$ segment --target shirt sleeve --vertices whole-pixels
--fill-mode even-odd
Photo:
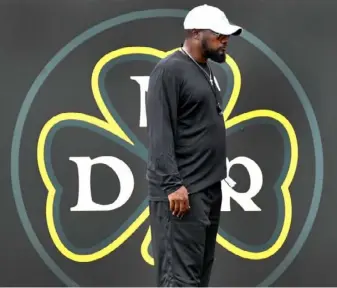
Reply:
[[[148,156],[147,179],[151,182],[157,184],[167,195],[175,191],[183,185],[178,169],[175,154],[175,136],[177,132],[178,111],[178,107],[180,84],[175,74],[171,72],[163,67],[156,67],[153,71],[150,76],[148,91],[146,99],[147,127],[148,137]]]

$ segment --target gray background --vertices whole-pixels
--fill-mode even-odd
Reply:
[[[0,143],[2,155],[1,167],[1,211],[0,286],[63,286],[67,284],[55,275],[41,259],[29,240],[19,219],[13,195],[10,171],[10,156],[13,132],[21,105],[34,80],[49,60],[64,46],[80,33],[105,20],[133,11],[161,8],[188,9],[205,2],[201,1],[162,1],[62,0],[52,1],[34,0],[28,1],[0,0],[0,55],[2,139]],[[306,91],[318,121],[324,152],[324,183],[320,207],[310,235],[294,261],[272,285],[277,286],[336,286],[335,260],[337,252],[335,245],[337,235],[335,225],[335,177],[336,159],[334,155],[336,143],[335,122],[335,78],[337,65],[335,33],[337,1],[319,0],[226,1],[208,1],[224,10],[232,21],[241,25],[273,49],[289,66]],[[63,257],[50,240],[45,221],[45,209],[46,191],[37,168],[36,157],[36,142],[44,122],[60,112],[76,111],[100,117],[91,94],[90,79],[93,67],[104,54],[124,46],[149,46],[159,49],[168,50],[179,46],[183,38],[180,17],[142,20],[122,25],[95,36],[68,55],[49,76],[39,91],[27,117],[23,132],[20,153],[20,182],[28,215],[38,239],[50,256],[78,286],[154,286],[154,271],[140,256],[140,247],[149,223],[144,223],[127,242],[109,256],[93,263],[77,264]],[[114,232],[139,205],[146,195],[146,184],[144,180],[145,162],[111,140],[86,129],[68,127],[58,131],[55,135],[51,150],[52,165],[56,178],[65,191],[60,204],[61,223],[68,240],[76,247],[91,247]],[[240,97],[232,116],[256,109],[273,109],[285,115],[292,123],[297,133],[299,148],[299,158],[297,170],[291,189],[293,205],[293,221],[287,241],[278,253],[269,259],[261,261],[244,260],[217,246],[217,258],[211,286],[255,286],[261,283],[281,262],[293,246],[304,224],[313,194],[315,162],[312,137],[304,110],[291,87],[279,70],[256,48],[240,38],[232,41],[229,51],[239,65],[243,79]],[[267,241],[274,231],[277,221],[277,203],[273,187],[282,170],[284,149],[281,134],[272,125],[253,125],[229,136],[229,158],[243,154],[257,160],[265,176],[263,189],[254,200],[263,210],[258,213],[245,213],[235,202],[231,202],[232,212],[223,214],[221,228],[243,242],[258,246]],[[136,188],[130,201],[120,210],[103,213],[73,213],[68,209],[76,204],[77,176],[76,166],[67,159],[71,156],[84,156],[117,155],[130,166],[135,176]],[[145,128],[138,128],[139,86],[127,78],[131,75],[148,75],[155,63],[143,61],[134,61],[121,64],[107,72],[105,87],[110,101],[126,123],[146,146]],[[98,167],[93,170],[92,188],[95,193],[94,200],[100,203],[108,203],[117,198],[118,180],[109,169]],[[240,182],[238,188],[243,191],[249,186],[245,171],[239,167],[231,170],[231,177]]]

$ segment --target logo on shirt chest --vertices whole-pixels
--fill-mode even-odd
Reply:
[[[36,223],[46,222],[46,227],[33,230],[29,223],[28,212],[32,214],[33,208],[22,208],[26,196],[21,196],[24,185],[19,176],[19,155],[23,155],[20,145],[24,139],[22,133],[27,116],[37,94],[47,99],[48,95],[43,85],[46,80],[47,89],[53,91],[47,80],[60,63],[62,57],[66,57],[76,46],[94,36],[99,31],[91,29],[69,44],[49,62],[44,72],[36,80],[28,93],[17,121],[12,150],[12,167],[13,191],[27,234],[44,261],[65,284],[74,285],[74,281],[54,263],[61,256],[75,264],[79,263],[96,264],[111,256],[134,238],[140,246],[141,263],[154,264],[150,249],[150,228],[147,221],[149,214],[146,197],[145,166],[147,155],[144,133],[147,123],[145,100],[148,84],[148,73],[138,69],[134,63],[153,63],[146,69],[149,73],[155,62],[176,50],[165,52],[152,47],[134,46],[120,48],[95,55],[89,77],[83,76],[78,84],[89,88],[82,94],[71,84],[72,90],[67,91],[77,104],[65,112],[59,113],[57,106],[50,108],[50,117],[41,123],[33,138],[27,140],[28,146],[34,143],[36,135],[36,158],[24,163],[25,169],[37,168],[36,188],[29,197],[45,202],[45,211]],[[229,53],[226,64],[216,66],[216,84],[226,103],[223,117],[228,133],[228,175],[222,183],[223,193],[223,218],[216,243],[231,255],[225,254],[223,261],[254,260],[266,261],[279,252],[288,255],[260,285],[270,285],[282,272],[283,267],[289,264],[299,251],[308,232],[300,232],[293,235],[298,239],[292,248],[284,247],[292,226],[294,212],[299,202],[294,205],[291,192],[302,193],[298,183],[291,189],[298,169],[299,157],[299,141],[294,124],[287,116],[275,109],[256,107],[255,102],[265,98],[264,106],[268,106],[268,92],[256,87],[242,76],[241,70],[245,63],[237,63]],[[314,183],[309,187],[314,198],[302,231],[310,231],[317,209],[321,185],[320,181],[322,165],[320,140],[315,118],[304,91],[291,71],[279,57],[253,35],[244,30],[243,38],[256,47],[265,58],[273,63],[284,75],[292,95],[297,95],[305,118],[309,123],[308,133],[312,133],[316,160],[311,165],[315,168]],[[103,31],[123,22],[144,17],[183,17],[185,11],[155,10],[123,15],[95,28]],[[238,240],[234,232],[238,232],[242,238],[257,242],[267,238],[264,244],[249,245]],[[49,237],[41,246],[36,234],[44,234],[43,229],[47,229]],[[112,71],[123,71],[123,65],[129,65],[122,76]],[[45,251],[50,243],[55,250],[50,249],[51,256]],[[243,90],[245,83],[252,89]],[[128,250],[122,250],[130,257],[139,257],[128,254]],[[65,268],[68,262],[61,260]],[[260,80],[261,87],[266,83]],[[145,233],[139,232],[146,227]],[[245,105],[252,98],[256,99]],[[79,235],[75,234],[77,228]]]

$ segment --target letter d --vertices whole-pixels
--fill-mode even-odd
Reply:
[[[110,211],[119,208],[127,202],[131,196],[134,188],[134,178],[131,170],[127,164],[118,158],[110,156],[103,156],[91,160],[90,157],[70,157],[69,159],[77,164],[78,172],[78,201],[76,205],[69,210],[73,211]],[[95,203],[92,198],[91,183],[91,169],[94,164],[104,164],[111,168],[117,175],[120,183],[120,192],[117,198],[113,203],[104,205],[102,204]],[[112,188],[114,187],[106,189],[109,190],[114,189]]]

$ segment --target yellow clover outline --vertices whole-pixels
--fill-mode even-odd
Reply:
[[[89,115],[75,112],[61,113],[51,118],[43,127],[38,138],[37,151],[37,161],[42,180],[48,191],[46,206],[46,219],[49,232],[53,242],[56,247],[65,257],[76,262],[90,262],[95,261],[106,256],[115,250],[121,245],[145,222],[149,215],[149,209],[147,206],[134,222],[116,239],[100,250],[90,254],[77,254],[69,250],[62,242],[56,230],[53,214],[54,202],[56,190],[48,174],[45,161],[45,146],[48,135],[54,126],[63,121],[70,120],[78,120],[96,126],[113,134],[132,145],[135,145],[120,127],[113,117],[105,104],[99,88],[99,76],[102,69],[107,63],[116,58],[127,55],[135,54],[139,54],[155,56],[159,58],[163,58],[177,50],[178,48],[166,52],[150,47],[135,47],[125,47],[110,52],[103,56],[97,63],[93,70],[91,81],[92,90],[94,98],[98,107],[105,119],[105,121]],[[280,235],[270,248],[264,251],[258,252],[247,251],[236,246],[219,234],[217,236],[217,243],[227,250],[240,257],[252,260],[258,260],[265,259],[275,254],[282,246],[285,242],[291,226],[292,216],[292,205],[289,187],[295,175],[298,159],[298,146],[296,134],[291,124],[286,117],[275,111],[264,109],[247,112],[229,119],[228,119],[238,99],[241,87],[241,76],[240,71],[233,58],[229,54],[226,61],[232,70],[234,78],[234,84],[232,93],[224,112],[224,125],[229,128],[242,122],[250,120],[254,118],[265,117],[278,121],[285,129],[288,135],[290,143],[290,161],[288,171],[282,184],[281,189],[285,207],[283,223]],[[154,265],[154,260],[148,252],[148,248],[151,241],[151,228],[150,226],[141,245],[141,254],[146,262],[151,265]]]

